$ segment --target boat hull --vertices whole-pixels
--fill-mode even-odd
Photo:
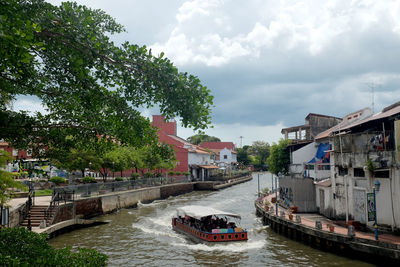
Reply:
[[[186,224],[181,223],[175,218],[172,219],[172,225],[173,229],[179,232],[186,234],[191,237],[198,241],[213,242],[224,242],[243,241],[247,241],[248,239],[247,235],[247,231],[234,232],[228,233],[213,233],[201,231],[197,229]]]

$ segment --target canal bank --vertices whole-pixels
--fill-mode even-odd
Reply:
[[[347,228],[339,226],[332,221],[318,214],[308,214],[296,213],[278,206],[278,213],[276,209],[276,204],[272,204],[274,196],[268,195],[255,200],[256,215],[261,217],[264,225],[269,225],[272,230],[279,234],[319,249],[341,255],[347,256],[352,258],[356,257],[363,260],[377,264],[382,264],[383,262],[400,263],[400,237],[387,234],[381,234],[379,240],[375,240],[373,233],[360,232],[351,227]]]
[[[260,217],[256,217],[254,206],[254,201],[258,188],[258,174],[254,174],[252,180],[229,187],[223,190],[195,190],[189,193],[154,201],[150,203],[139,203],[136,208],[121,209],[95,218],[108,223],[84,228],[65,233],[49,240],[49,244],[56,248],[62,248],[66,246],[92,248],[109,256],[109,266],[255,266],[313,266],[370,267],[374,266],[363,261],[356,260],[317,250],[300,242],[294,241],[276,233],[268,226],[263,225]],[[173,230],[171,226],[171,219],[175,214],[178,208],[190,205],[196,205],[205,206],[240,214],[242,218],[241,226],[248,231],[249,241],[221,244],[200,244]],[[271,188],[270,173],[260,173],[259,183],[261,188]]]
[[[180,183],[163,185],[122,191],[118,191],[100,194],[74,194],[63,201],[53,202],[50,197],[40,198],[40,204],[44,206],[52,207],[52,217],[45,227],[43,222],[42,227],[32,227],[32,230],[39,233],[45,233],[52,237],[61,233],[79,228],[86,227],[99,224],[97,220],[90,219],[101,215],[112,213],[121,209],[135,207],[140,203],[150,203],[154,201],[184,194],[200,190],[204,190],[208,191],[219,190],[241,183],[251,180],[253,176],[246,176],[228,180],[224,183],[211,181],[199,182]],[[10,221],[17,226],[21,215],[20,211],[24,209],[25,199],[11,201]]]

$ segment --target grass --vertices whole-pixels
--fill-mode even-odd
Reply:
[[[35,190],[35,196],[51,196],[53,191],[52,189],[46,189],[42,190]]]

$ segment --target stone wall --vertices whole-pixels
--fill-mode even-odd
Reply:
[[[102,207],[102,202],[100,197],[95,197],[97,198],[92,198],[82,199],[75,201],[76,216],[77,215],[81,215],[85,218],[88,218],[103,214]]]
[[[69,220],[74,218],[74,205],[73,203],[69,203],[65,205],[63,205],[58,207],[58,211],[55,215],[55,217],[53,221],[53,224],[55,224],[59,222]]]
[[[101,209],[103,213],[109,213],[117,210],[122,208],[126,208],[136,206],[139,201],[143,202],[147,202],[162,198],[160,197],[160,187],[154,187],[152,188],[148,188],[131,191],[118,193],[113,195],[105,195],[101,197]]]
[[[176,196],[182,194],[188,193],[193,191],[194,189],[194,185],[191,183],[186,183],[184,184],[177,184],[162,186],[160,189],[160,198],[163,199],[167,198],[170,196]]]

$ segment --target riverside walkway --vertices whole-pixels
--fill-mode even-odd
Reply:
[[[269,224],[273,230],[290,238],[307,243],[312,246],[326,250],[346,254],[350,256],[357,254],[364,260],[370,261],[378,261],[382,264],[382,260],[393,262],[400,262],[400,236],[385,233],[379,234],[379,240],[375,240],[375,233],[367,232],[363,232],[355,229],[349,232],[348,228],[344,227],[321,215],[313,213],[295,213],[280,206],[276,215],[276,204],[272,204],[272,198],[276,195],[267,195],[256,200],[255,205],[258,215],[262,216],[264,224]]]

